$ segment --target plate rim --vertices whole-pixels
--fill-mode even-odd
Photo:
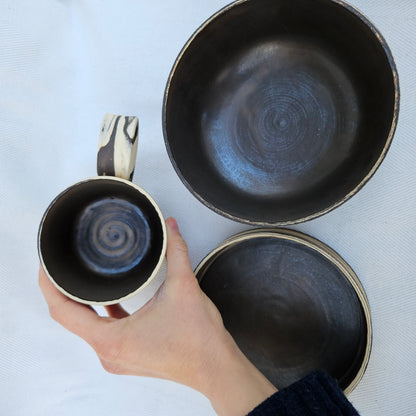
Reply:
[[[349,282],[357,296],[362,308],[367,328],[366,347],[363,359],[361,365],[354,378],[344,390],[344,395],[349,395],[357,386],[363,377],[368,365],[372,348],[373,334],[371,313],[368,298],[361,282],[352,268],[337,252],[321,241],[311,236],[295,230],[282,228],[257,228],[247,230],[233,235],[226,239],[204,257],[195,268],[194,272],[199,284],[203,280],[204,274],[209,267],[216,259],[221,254],[231,247],[242,242],[252,239],[269,237],[294,242],[300,244],[313,250],[321,255],[333,264]]]

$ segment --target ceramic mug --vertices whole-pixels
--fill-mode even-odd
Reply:
[[[97,161],[97,176],[80,181],[62,191],[50,204],[46,210],[41,221],[38,234],[38,252],[43,269],[52,282],[62,293],[79,302],[88,304],[109,305],[125,300],[140,292],[154,280],[163,281],[166,274],[166,225],[161,211],[151,196],[141,188],[132,182],[137,151],[138,119],[134,117],[126,117],[106,114],[101,125]]]

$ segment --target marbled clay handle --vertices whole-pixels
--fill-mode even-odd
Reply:
[[[138,121],[137,117],[131,116],[124,116],[109,114],[105,114],[100,128],[99,141],[99,147],[97,157],[97,173],[101,176],[114,176],[128,180],[132,180],[134,172],[138,140]]]

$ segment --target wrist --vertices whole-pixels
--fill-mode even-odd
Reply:
[[[203,393],[210,401],[214,409],[219,416],[242,416],[247,414],[259,404],[276,392],[277,390],[267,379],[247,358],[241,351],[229,333],[224,331],[214,353],[211,357],[211,365],[207,366],[201,375],[203,376],[197,389]]]

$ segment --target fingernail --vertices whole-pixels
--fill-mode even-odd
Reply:
[[[178,231],[179,229],[177,222],[173,217],[171,217],[166,220],[167,225],[173,230],[174,230]]]

